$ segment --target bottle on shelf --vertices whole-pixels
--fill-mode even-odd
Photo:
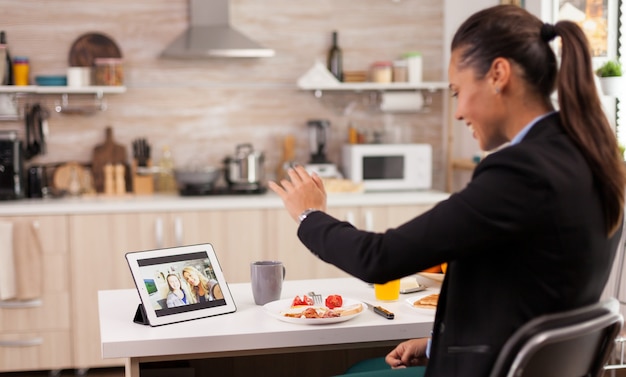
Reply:
[[[343,81],[343,72],[342,51],[338,44],[338,35],[337,31],[333,31],[332,36],[332,45],[328,53],[328,69],[339,81]]]
[[[25,86],[29,85],[29,81],[30,71],[29,61],[28,57],[22,56],[15,56],[13,59],[13,85],[20,86]]]
[[[174,193],[177,191],[177,187],[174,175],[174,162],[171,151],[169,146],[163,146],[163,154],[159,162],[159,172],[157,178],[157,191],[164,193]]]
[[[5,58],[6,63],[4,66],[4,75],[0,76],[4,78],[1,83],[0,81],[0,85],[13,85],[13,62],[9,52],[9,48],[7,42],[6,34],[5,31],[0,31],[0,45],[4,45],[5,54]]]
[[[407,62],[407,66],[408,82],[413,83],[422,83],[422,54],[419,52],[412,51],[414,52],[408,52],[404,54],[404,58],[405,58]]]

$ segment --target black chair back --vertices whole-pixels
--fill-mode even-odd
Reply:
[[[623,325],[623,318],[619,311],[619,302],[613,298],[606,301],[569,311],[542,316],[532,320],[516,331],[503,347],[489,377],[600,377],[603,373],[603,369],[614,347],[616,338]]]

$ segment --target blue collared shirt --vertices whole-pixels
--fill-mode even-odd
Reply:
[[[519,143],[526,135],[535,124],[546,117],[556,112],[557,111],[552,111],[545,114],[539,116],[535,118],[528,124],[511,140],[509,145],[514,145]]]

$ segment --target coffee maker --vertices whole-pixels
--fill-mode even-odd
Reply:
[[[331,162],[327,159],[326,152],[328,145],[328,129],[331,123],[327,120],[310,120],[306,123],[309,128],[309,138],[311,158],[310,162],[304,166],[309,173],[314,173],[323,178],[343,178],[338,170],[336,165]]]
[[[18,138],[17,131],[0,131],[0,200],[15,200],[23,198],[25,195],[24,176],[23,172],[24,168],[24,159],[21,141]]]

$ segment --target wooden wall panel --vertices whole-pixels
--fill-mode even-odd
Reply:
[[[370,130],[390,124],[403,128],[408,141],[431,143],[434,148],[434,188],[444,189],[444,136],[443,95],[436,92],[430,112],[423,114],[385,115],[374,109],[364,98],[349,94],[325,94],[322,100],[315,99],[311,93],[298,91],[296,80],[309,69],[316,59],[324,60],[330,41],[331,30],[338,30],[346,70],[365,70],[373,61],[394,59],[404,52],[413,50],[422,51],[424,58],[424,80],[440,81],[447,62],[443,62],[443,4],[437,0],[308,0],[295,2],[286,0],[230,0],[231,24],[260,43],[275,50],[276,57],[257,59],[166,60],[158,57],[165,47],[187,27],[188,0],[56,0],[0,0],[0,28],[6,31],[12,55],[24,55],[30,57],[32,77],[42,74],[64,74],[68,64],[68,52],[73,41],[84,33],[95,31],[110,35],[123,51],[127,94],[106,96],[108,110],[92,116],[61,115],[52,111],[58,96],[48,95],[36,99],[47,105],[52,112],[48,154],[34,159],[33,163],[61,162],[71,160],[90,163],[93,146],[103,141],[105,127],[113,126],[116,140],[129,148],[133,138],[146,137],[154,146],[154,158],[160,158],[162,146],[170,144],[177,164],[181,166],[196,160],[209,164],[220,164],[225,155],[234,153],[236,144],[252,141],[257,149],[266,152],[266,169],[271,175],[281,156],[282,138],[288,134],[295,134],[298,147],[297,157],[303,164],[308,161],[308,134],[305,123],[309,119],[323,118],[331,121],[332,140],[329,147],[331,159],[338,163],[340,146],[345,141],[349,122]],[[0,122],[0,129],[23,129],[22,122]],[[344,115],[344,109],[354,99],[360,104],[350,116]]]

